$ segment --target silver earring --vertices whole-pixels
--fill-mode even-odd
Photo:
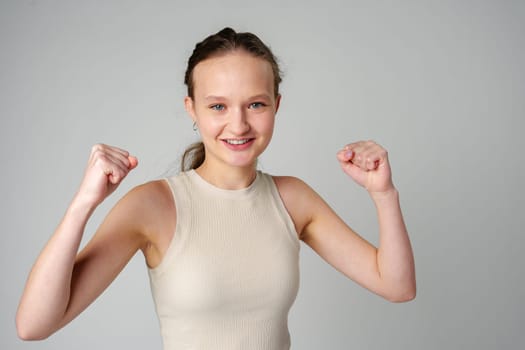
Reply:
[[[192,126],[193,130],[193,131],[197,131],[198,129],[195,121],[193,124],[193,128]]]

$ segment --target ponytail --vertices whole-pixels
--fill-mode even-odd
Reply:
[[[198,168],[204,161],[205,157],[205,153],[204,144],[201,142],[196,142],[187,147],[183,154],[181,161],[181,171],[186,171]]]

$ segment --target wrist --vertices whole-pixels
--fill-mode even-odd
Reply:
[[[399,196],[399,194],[396,188],[395,187],[391,187],[390,189],[383,191],[369,191],[369,194],[373,201],[377,203],[386,201],[397,200]]]
[[[99,203],[87,197],[77,193],[74,197],[69,206],[68,211],[71,214],[84,216],[85,215],[90,216],[95,210]]]

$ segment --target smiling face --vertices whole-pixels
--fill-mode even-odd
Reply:
[[[197,64],[193,72],[194,92],[193,98],[186,97],[185,105],[188,112],[197,125],[205,147],[206,155],[203,167],[212,167],[218,170],[234,167],[254,169],[257,158],[267,147],[272,137],[275,116],[281,96],[275,96],[274,89],[274,79],[271,65],[263,59],[255,57],[241,50],[237,50],[223,55],[207,59]]]

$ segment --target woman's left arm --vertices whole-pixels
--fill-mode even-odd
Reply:
[[[413,299],[416,293],[415,270],[413,254],[407,230],[403,218],[399,201],[399,194],[392,181],[391,170],[387,152],[383,147],[372,141],[360,141],[346,146],[336,155],[344,172],[350,176],[353,180],[368,191],[376,207],[379,226],[379,246],[377,250],[377,259],[378,271],[384,284],[390,286],[390,290],[397,291],[395,299],[405,301]]]
[[[346,146],[336,154],[342,168],[355,182],[367,189],[376,207],[379,225],[379,244],[377,248],[364,239],[348,226],[326,203],[318,194],[302,181],[294,178],[281,178],[276,180],[280,193],[302,239],[307,244],[325,260],[345,275],[366,288],[392,302],[405,302],[415,298],[416,288],[414,259],[410,242],[400,207],[398,192],[392,182],[390,166],[386,150],[373,141],[361,141]]]

